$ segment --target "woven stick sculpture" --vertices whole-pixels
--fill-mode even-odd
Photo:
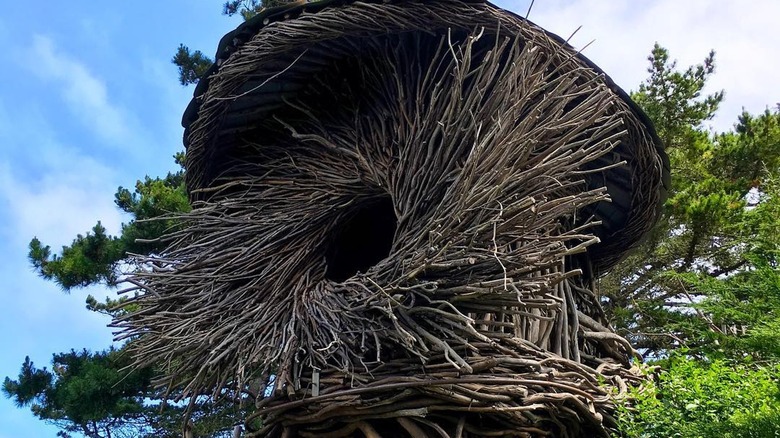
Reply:
[[[222,41],[220,63],[201,84],[186,117],[187,180],[195,208],[182,218],[185,227],[165,237],[171,245],[163,254],[138,260],[143,268],[132,278],[136,311],[114,322],[122,339],[131,339],[138,364],[168,364],[160,383],[182,390],[183,397],[249,392],[257,406],[245,422],[250,436],[480,437],[495,436],[603,436],[613,427],[614,400],[636,378],[629,365],[636,352],[607,326],[592,286],[596,275],[609,267],[651,227],[664,191],[665,157],[645,116],[602,73],[556,38],[517,16],[480,2],[440,0],[417,2],[327,2],[266,12]]]

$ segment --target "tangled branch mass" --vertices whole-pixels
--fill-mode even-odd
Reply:
[[[614,402],[638,377],[630,364],[636,352],[608,327],[593,287],[594,280],[637,243],[654,222],[663,193],[665,157],[647,119],[603,73],[559,39],[523,19],[486,3],[441,0],[421,2],[329,2],[269,11],[247,23],[220,46],[224,56],[200,86],[187,120],[187,181],[194,208],[166,238],[170,247],[159,255],[140,259],[129,304],[137,310],[114,322],[122,339],[130,339],[139,365],[166,364],[161,382],[186,396],[250,393],[256,405],[246,424],[251,436],[364,436],[369,437],[604,436],[613,425]]]

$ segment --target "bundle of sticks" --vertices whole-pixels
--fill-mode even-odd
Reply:
[[[601,436],[613,428],[615,403],[640,376],[631,363],[638,353],[608,326],[593,288],[593,265],[588,250],[600,243],[603,226],[597,207],[611,200],[603,175],[626,164],[615,151],[622,143],[637,144],[637,160],[658,161],[655,143],[634,109],[605,84],[604,79],[550,37],[503,32],[499,21],[491,27],[391,34],[380,37],[328,39],[328,49],[344,55],[323,62],[320,72],[231,139],[235,145],[219,152],[220,167],[208,184],[202,184],[202,162],[192,164],[193,211],[178,218],[184,226],[166,236],[169,248],[160,254],[139,258],[127,305],[131,312],[113,322],[123,339],[130,339],[139,365],[164,364],[161,381],[183,396],[249,394],[256,407],[245,423],[253,436],[477,437],[482,436]],[[271,67],[261,75],[244,54],[224,64],[212,80],[193,137],[213,135],[226,111],[209,110],[208,99],[231,95],[234,102],[292,74],[307,55],[302,50],[287,65]],[[320,28],[290,21],[243,45],[246,54],[277,49],[289,32]],[[229,79],[254,75],[261,87],[238,87]],[[356,4],[363,14],[382,13],[380,6]],[[459,14],[446,0],[438,13]],[[658,190],[642,194],[654,206]]]

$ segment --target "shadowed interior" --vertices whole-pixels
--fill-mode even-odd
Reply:
[[[335,235],[330,243],[326,253],[327,269],[325,278],[337,282],[342,282],[360,272],[364,273],[373,266],[388,256],[391,248],[397,224],[392,202],[390,196],[385,196],[366,201],[353,213],[346,217],[342,225],[338,227]]]

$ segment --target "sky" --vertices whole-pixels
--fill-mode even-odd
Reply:
[[[0,279],[0,299],[5,309],[0,315],[0,378],[17,376],[26,355],[38,366],[50,366],[51,354],[76,349],[101,350],[109,346],[113,338],[105,317],[84,310],[87,293],[102,297],[116,293],[99,287],[65,294],[57,286],[37,277],[26,258],[28,241],[35,236],[56,250],[92,228],[98,220],[113,234],[127,218],[117,210],[112,200],[118,186],[132,187],[143,175],[160,176],[176,168],[171,155],[182,149],[180,118],[193,90],[179,85],[171,58],[180,42],[212,56],[220,37],[238,24],[240,19],[221,16],[221,1],[190,1],[140,2],[95,2],[71,0],[66,4],[45,0],[33,9],[23,1],[5,4],[0,19],[0,155]],[[566,38],[581,26],[570,42],[590,58],[626,90],[635,90],[647,76],[647,57],[655,41],[669,49],[681,68],[702,61],[711,49],[716,50],[716,70],[707,92],[726,90],[726,101],[708,127],[716,132],[730,130],[743,108],[754,113],[780,104],[780,36],[775,18],[780,16],[780,1],[674,0],[536,0],[528,18],[541,26]],[[17,409],[11,401],[0,395],[0,438],[54,437],[57,429],[36,419],[27,409]],[[495,4],[525,16],[529,0],[497,0]]]

